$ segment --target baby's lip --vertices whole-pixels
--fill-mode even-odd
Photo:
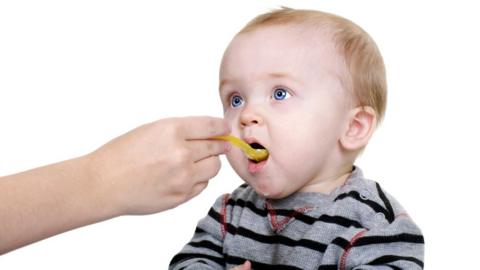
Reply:
[[[243,137],[245,138],[241,138],[247,143],[250,144],[255,142],[259,142],[253,137]]]
[[[260,144],[261,145],[266,149],[268,148],[258,140],[256,138],[252,137],[246,137],[242,139],[244,140],[244,141],[250,145],[254,143]]]

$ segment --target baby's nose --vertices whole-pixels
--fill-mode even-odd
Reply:
[[[257,112],[253,110],[246,108],[242,113],[240,117],[241,126],[244,127],[255,125],[262,125],[264,121],[263,122],[263,117]]]

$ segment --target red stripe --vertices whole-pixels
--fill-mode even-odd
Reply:
[[[221,225],[222,239],[224,239],[226,235],[227,229],[227,216],[226,218],[227,212],[227,203],[230,195],[229,194],[225,194],[223,197],[222,203],[221,214]]]
[[[395,216],[395,220],[397,218],[401,218],[401,217],[410,219],[410,216],[405,212],[403,212]]]
[[[270,215],[271,220],[271,224],[274,231],[278,230],[279,226],[280,227],[277,221],[276,215],[276,211],[275,210],[267,200],[265,203],[265,204],[268,211]]]
[[[351,249],[356,241],[364,235],[367,231],[368,230],[363,230],[359,232],[351,239],[351,240],[348,245],[345,249],[341,257],[340,261],[340,265],[339,269],[342,270],[344,270],[346,266],[346,261]]]
[[[265,207],[266,207],[269,213],[270,217],[270,222],[273,230],[276,231],[282,229],[290,220],[296,216],[296,215],[301,214],[313,208],[312,206],[308,205],[304,207],[297,209],[293,209],[295,210],[290,213],[290,215],[285,217],[279,222],[277,217],[276,212],[272,205],[267,200],[265,203]]]

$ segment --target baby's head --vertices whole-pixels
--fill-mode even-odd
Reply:
[[[309,191],[330,192],[338,183],[338,179],[351,170],[355,159],[368,142],[377,124],[383,116],[386,102],[386,80],[382,57],[374,42],[365,31],[350,21],[334,15],[317,11],[284,8],[257,17],[244,27],[233,39],[225,52],[220,68],[220,94],[224,109],[225,119],[230,123],[233,133],[254,146],[267,148],[270,154],[268,160],[258,163],[249,160],[237,149],[232,149],[227,157],[235,171],[260,194],[272,198],[283,198],[297,191]]]

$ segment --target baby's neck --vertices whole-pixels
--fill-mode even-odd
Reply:
[[[328,176],[322,177],[313,181],[298,191],[303,192],[317,192],[325,194],[329,194],[336,189],[341,186],[345,184],[351,173],[353,169],[353,165],[346,165],[341,168],[334,173],[332,173]]]

